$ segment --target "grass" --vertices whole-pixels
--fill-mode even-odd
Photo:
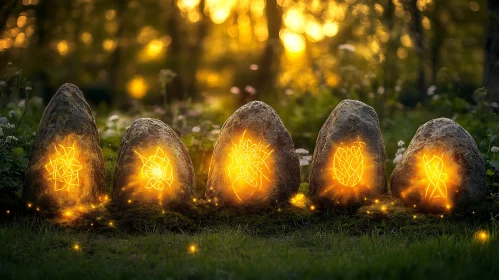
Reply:
[[[157,209],[134,209],[120,214],[110,206],[99,212],[83,217],[69,225],[38,217],[34,212],[24,212],[4,220],[0,232],[0,279],[49,278],[93,278],[100,279],[145,278],[255,279],[270,278],[377,278],[381,279],[462,278],[495,278],[499,272],[499,255],[497,238],[498,222],[490,219],[491,213],[499,211],[498,203],[490,201],[479,207],[444,216],[418,213],[415,209],[404,207],[389,196],[355,210],[311,211],[284,205],[260,210],[211,209],[205,205],[195,205],[179,213],[171,211],[161,212]],[[488,237],[485,242],[476,237],[479,230],[487,231]],[[195,253],[190,250],[190,245],[195,245]],[[380,210],[383,205],[387,206],[387,211]]]

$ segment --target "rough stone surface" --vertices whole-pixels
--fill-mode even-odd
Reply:
[[[89,105],[85,100],[82,92],[75,85],[67,83],[62,85],[50,101],[43,113],[31,151],[29,162],[26,170],[23,194],[25,200],[46,209],[53,209],[85,203],[94,202],[105,189],[105,175],[104,164],[97,127]],[[79,176],[78,186],[63,190],[55,191],[54,182],[46,167],[49,162],[49,157],[54,155],[56,144],[61,144],[67,148],[73,144],[75,145],[75,155],[82,169],[78,172]],[[60,153],[64,151],[58,145]],[[59,182],[59,187],[64,186]]]
[[[178,136],[168,125],[157,119],[145,118],[141,118],[134,121],[131,126],[127,129],[120,146],[114,180],[113,193],[113,202],[120,206],[129,205],[129,199],[133,204],[152,202],[162,204],[176,204],[192,200],[195,196],[195,181],[192,163],[188,152]],[[142,168],[144,161],[140,158],[143,156],[144,160],[154,155],[158,151],[158,147],[165,153],[172,167],[172,178],[170,186],[165,183],[161,189],[152,187],[147,184],[148,179],[140,178]]]
[[[387,188],[386,169],[385,165],[386,157],[385,147],[383,141],[376,112],[373,108],[359,101],[351,100],[344,100],[336,106],[319,132],[310,169],[309,181],[311,194],[316,203],[325,204],[339,203],[343,205],[356,204],[366,198],[370,198],[386,192]],[[346,149],[358,141],[365,143],[360,145],[363,163],[361,180],[357,183],[346,186],[334,175],[334,157],[339,148]]]
[[[471,203],[477,202],[483,199],[486,194],[486,174],[484,163],[474,140],[470,134],[461,126],[452,120],[445,118],[437,118],[430,121],[420,126],[404,154],[400,162],[393,171],[390,183],[392,194],[398,197],[402,197],[405,202],[410,205],[415,204],[419,207],[424,208],[431,211],[436,210],[445,210],[444,202],[435,204],[430,202],[426,196],[415,188],[414,177],[418,170],[418,156],[427,151],[429,157],[431,151],[438,151],[438,156],[443,155],[444,166],[449,166],[454,163],[456,167],[456,171],[454,175],[448,170],[444,168],[445,176],[456,176],[447,180],[448,194],[449,200],[453,207],[465,207]],[[451,187],[451,183],[455,183],[458,185]],[[410,190],[412,186],[414,190]]]
[[[224,123],[214,148],[208,178],[206,195],[208,199],[230,205],[255,205],[259,203],[265,204],[278,201],[287,201],[291,195],[297,192],[300,182],[300,173],[299,160],[291,137],[275,111],[265,103],[258,101],[253,101],[241,107]],[[227,174],[229,155],[234,144],[238,143],[244,133],[256,144],[269,145],[268,150],[272,149],[269,159],[269,180],[263,180],[268,186],[268,192],[257,191],[243,201],[235,200],[230,189],[232,183]]]

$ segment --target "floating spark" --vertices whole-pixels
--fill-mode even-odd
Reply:
[[[70,147],[65,147],[61,145],[54,145],[55,150],[56,154],[54,159],[49,159],[49,163],[44,166],[50,176],[49,180],[54,180],[54,187],[55,191],[60,191],[66,189],[70,192],[74,186],[75,190],[79,185],[79,171],[83,168],[79,161],[75,157],[75,149],[74,144]]]
[[[335,151],[333,166],[335,176],[342,185],[350,187],[354,187],[356,185],[361,181],[364,167],[364,162],[361,147],[365,145],[365,143],[360,141],[355,143],[350,147],[344,148],[340,147]]]
[[[146,158],[136,151],[134,151],[140,158],[143,164],[141,172],[148,180],[145,186],[148,190],[149,189],[153,188],[159,191],[163,190],[165,186],[171,187],[173,180],[173,173],[172,166],[169,159],[166,154],[159,146],[156,150],[155,154]]]
[[[424,166],[427,178],[428,178],[429,182],[425,192],[425,197],[429,199],[442,197],[445,198],[447,197],[447,187],[445,183],[447,177],[447,173],[444,173],[443,170],[444,166],[443,155],[440,157],[434,154],[430,160],[425,153],[423,157],[424,162]],[[429,194],[430,187],[432,188],[431,193]]]
[[[254,144],[251,140],[244,137],[246,132],[245,130],[242,136],[238,143],[233,146],[229,154],[231,162],[228,168],[229,173],[229,177],[232,182],[230,187],[234,192],[238,199],[242,202],[242,198],[240,197],[238,188],[236,188],[236,182],[241,180],[249,186],[252,190],[251,194],[248,197],[252,196],[256,191],[261,189],[263,184],[263,180],[270,181],[268,177],[263,173],[271,171],[267,163],[267,159],[273,151],[268,149],[269,145],[265,146],[260,142]]]

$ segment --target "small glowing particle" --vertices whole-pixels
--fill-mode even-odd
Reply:
[[[485,242],[489,239],[489,235],[486,231],[482,230],[481,230],[476,233],[476,238],[481,242]]]
[[[440,218],[444,218],[444,215],[440,215]]]
[[[37,206],[36,211],[40,211],[40,208],[38,207]]]
[[[418,206],[415,204],[412,206],[415,208]]]
[[[10,210],[6,210],[6,214],[9,215],[10,214]]]
[[[190,254],[194,254],[197,253],[198,249],[196,245],[192,244],[188,246],[190,247],[189,248],[188,250]]]
[[[277,212],[281,212],[282,210],[283,209],[279,208],[278,207]]]
[[[364,200],[365,201],[368,199],[365,197]]]
[[[366,211],[367,214],[371,214],[371,212],[370,211]]]
[[[32,204],[30,203],[28,203],[28,208],[31,208],[32,206]]]
[[[65,214],[65,216],[70,217],[72,214],[72,212],[68,211],[66,211]]]
[[[162,210],[162,214],[165,214],[165,210]]]
[[[91,223],[91,226],[94,226],[94,223]]]
[[[195,198],[193,198],[193,202],[197,202],[197,199]]]
[[[91,207],[94,209],[95,209],[95,207],[92,203]]]
[[[413,215],[413,219],[416,219],[418,217],[415,215]]]
[[[75,251],[79,251],[80,250],[80,246],[77,244],[76,243],[73,247],[73,248]]]
[[[386,212],[387,210],[387,208],[384,204],[381,208],[381,211]]]
[[[449,211],[451,207],[448,203],[446,206],[447,211],[448,209]]]
[[[315,205],[311,205],[310,208],[311,211],[314,211],[316,209]]]
[[[131,203],[133,202],[130,200],[128,200],[129,205]]]
[[[111,227],[114,225],[113,221],[110,221],[109,223],[109,227],[110,225]]]
[[[375,199],[375,203],[378,204],[379,202],[379,200],[377,199]]]
[[[84,208],[81,206],[79,208],[80,211],[83,211]]]
[[[472,214],[475,214],[475,211],[473,211]]]

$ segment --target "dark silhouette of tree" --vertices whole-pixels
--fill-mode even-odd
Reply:
[[[485,48],[484,52],[485,56],[484,61],[484,75],[483,86],[488,89],[488,94],[490,101],[499,102],[499,31],[499,1],[493,0],[488,0],[488,13],[485,31]]]

